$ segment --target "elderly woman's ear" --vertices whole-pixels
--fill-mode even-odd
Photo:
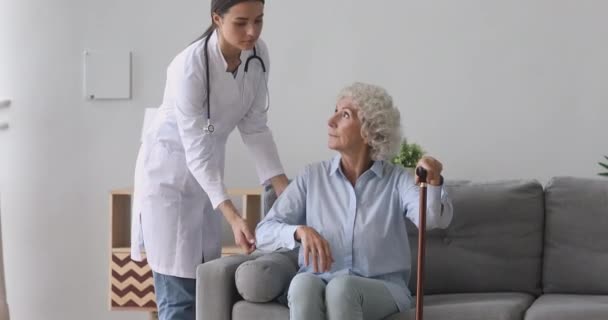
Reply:
[[[369,141],[367,132],[363,132],[362,130],[361,135],[364,143],[369,146]]]

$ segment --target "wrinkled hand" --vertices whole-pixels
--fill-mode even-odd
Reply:
[[[441,185],[441,173],[443,169],[443,165],[439,161],[432,157],[428,156],[423,156],[417,163],[416,167],[423,167],[427,172],[427,183],[434,186],[437,186]],[[419,184],[419,178],[416,174],[416,184]]]
[[[312,257],[312,264],[315,274],[321,271],[328,272],[331,268],[331,266],[334,261],[330,249],[329,243],[313,228],[306,226],[300,226],[296,229],[295,236],[296,240],[301,241],[304,257],[304,262],[307,267],[309,265],[310,257]]]
[[[255,250],[255,238],[253,234],[250,230],[245,220],[239,217],[232,222],[231,225],[235,240],[235,243],[248,254],[249,254]]]

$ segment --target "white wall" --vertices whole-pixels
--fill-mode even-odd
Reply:
[[[324,121],[333,109],[333,99],[339,88],[353,80],[368,81],[386,86],[400,108],[406,135],[445,162],[446,177],[464,179],[536,178],[543,181],[554,175],[594,176],[599,170],[597,162],[608,149],[604,124],[608,111],[608,45],[605,41],[608,31],[604,13],[608,6],[606,1],[312,1],[277,1],[269,5],[265,36],[270,44],[273,61],[272,83],[273,105],[271,117],[283,158],[290,172],[328,153],[319,148],[325,144]]]
[[[608,118],[608,24],[605,19],[608,3],[600,0],[474,1],[345,1],[280,1],[268,1],[264,34],[272,55],[270,119],[287,173],[293,177],[305,163],[328,158],[332,153],[326,149],[326,120],[333,110],[337,90],[356,79],[386,86],[399,106],[407,136],[444,161],[447,178],[485,180],[512,178],[534,178],[544,182],[553,175],[595,176],[600,169],[596,163],[608,150],[603,122]],[[107,312],[108,262],[108,190],[130,185],[144,108],[159,105],[164,84],[164,71],[172,56],[198,35],[208,23],[208,1],[68,1],[0,0],[0,96],[10,96],[14,101],[10,110],[0,110],[0,120],[9,119],[12,128],[0,134],[0,183],[8,301],[13,319],[145,319],[144,314]],[[124,49],[133,51],[133,100],[88,103],[82,99],[82,51],[86,49]],[[246,152],[237,134],[230,139],[226,176],[229,187],[251,186],[256,180],[251,162],[241,162]]]

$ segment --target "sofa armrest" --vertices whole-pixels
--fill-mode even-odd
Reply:
[[[230,320],[232,315],[232,307],[238,300],[242,299],[237,292],[235,284],[235,272],[239,265],[243,262],[254,259],[260,254],[252,254],[250,255],[237,255],[224,257],[201,264],[197,267],[196,280],[196,300],[195,304],[196,314],[196,320]]]
[[[292,279],[297,274],[298,268],[298,250],[284,252],[277,252],[265,253],[253,260],[242,263],[237,269],[235,275],[235,281],[237,290],[241,297],[248,302],[261,303],[269,302],[277,298],[287,290]]]

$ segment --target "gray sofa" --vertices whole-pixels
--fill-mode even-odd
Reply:
[[[447,230],[434,230],[427,233],[427,244],[425,292],[425,319],[460,320],[491,319],[562,320],[608,320],[608,180],[559,177],[551,180],[545,187],[535,181],[500,181],[487,183],[447,182],[446,187],[454,204],[454,219]],[[287,289],[289,281],[297,269],[296,255],[292,252],[244,255],[226,257],[200,265],[197,271],[197,320],[289,319],[288,308],[273,299]],[[415,258],[417,246],[417,230],[411,223],[408,228],[412,253]],[[389,316],[390,320],[414,320],[414,311]],[[415,294],[416,278],[410,279],[410,291]],[[412,275],[416,275],[416,262],[413,258]],[[269,193],[264,205],[269,206],[272,201]],[[383,250],[400,250],[398,246]]]

